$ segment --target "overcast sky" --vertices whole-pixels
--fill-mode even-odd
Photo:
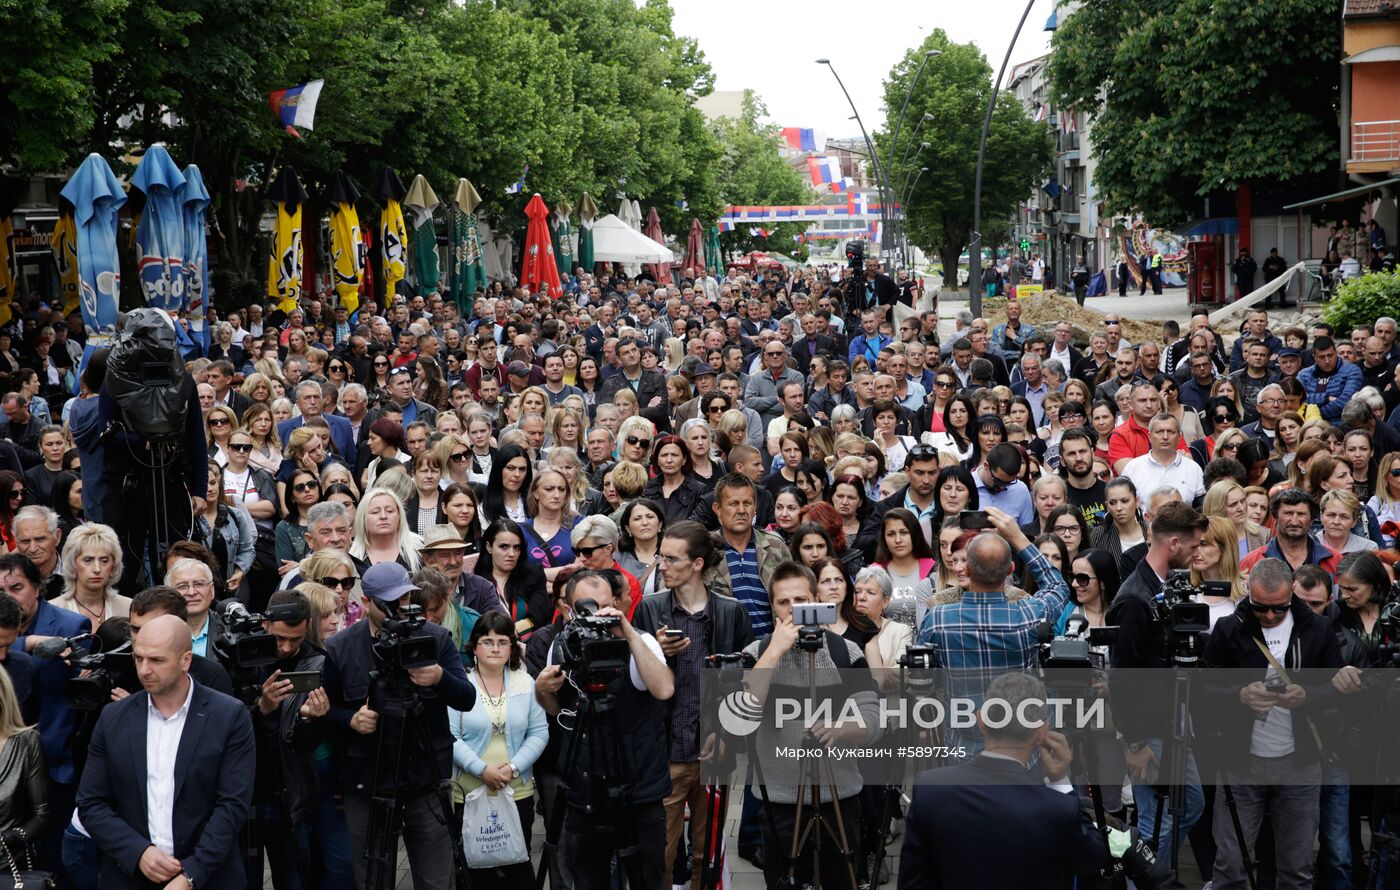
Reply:
[[[716,90],[753,90],[763,99],[775,124],[824,129],[828,137],[860,136],[836,81],[825,67],[814,63],[815,58],[829,58],[845,83],[867,128],[879,129],[883,121],[882,82],[895,62],[909,49],[920,44],[932,29],[942,28],[954,42],[976,42],[996,72],[1025,4],[1023,0],[862,0],[857,4],[803,3],[790,0],[672,0],[675,31],[696,38],[716,74]],[[1012,65],[1048,53],[1050,33],[1042,29],[1054,9],[1055,0],[1036,0],[1011,59]]]

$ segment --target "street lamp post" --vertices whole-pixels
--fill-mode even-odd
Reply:
[[[907,247],[907,208],[909,197],[913,194],[910,185],[910,177],[916,172],[908,168],[908,152],[906,152],[905,158],[900,164],[906,171],[899,190],[901,214],[899,222],[899,234],[905,245],[905,266],[910,265]],[[922,142],[914,156],[916,158],[924,151],[931,147],[930,142]]]
[[[892,197],[884,174],[883,165],[880,164],[872,142],[855,105],[847,89],[829,59],[821,58],[815,62],[828,67],[842,90],[860,128],[866,145],[876,182],[876,186],[881,198],[880,211],[881,231],[882,235],[879,250],[883,253],[884,246],[891,236],[888,224],[889,206]]]
[[[972,240],[969,250],[969,289],[970,309],[975,318],[980,316],[982,308],[982,290],[980,286],[981,250],[981,203],[983,174],[988,134],[1001,82],[1020,33],[1036,0],[1028,0],[1008,47],[993,87],[981,130],[975,176],[974,193],[974,214]],[[945,272],[950,264],[956,276],[957,257],[952,257],[950,263],[948,258],[944,258]]]
[[[885,167],[887,175],[898,175],[894,169],[894,158],[900,134],[913,94],[930,58],[943,55],[941,50],[934,49],[925,51],[915,75],[906,92],[890,145]],[[904,235],[907,212],[902,201],[899,206],[898,228],[900,240],[907,240]],[[930,116],[926,112],[920,122],[920,127]],[[908,150],[906,146],[905,159],[907,160]],[[902,255],[907,255],[907,251],[902,251]],[[906,257],[905,266],[909,265]],[[918,138],[916,132],[914,138]]]

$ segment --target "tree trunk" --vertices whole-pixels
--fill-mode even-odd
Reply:
[[[943,262],[944,274],[943,288],[946,291],[959,289],[958,279],[959,257],[963,250],[968,246],[964,238],[949,238],[945,236],[940,238],[937,246]],[[976,286],[975,269],[969,268],[969,286]]]

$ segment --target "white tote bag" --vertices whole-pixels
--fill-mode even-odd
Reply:
[[[491,793],[487,786],[483,785],[466,795],[464,803],[463,826],[463,846],[468,865],[472,868],[494,868],[528,861],[529,854],[516,805],[508,787],[499,793]]]

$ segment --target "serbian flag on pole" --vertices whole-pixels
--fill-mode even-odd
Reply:
[[[789,148],[800,151],[809,152],[819,152],[824,151],[826,142],[823,132],[815,129],[786,127],[781,130],[782,139]]]
[[[808,157],[807,162],[812,184],[816,186],[829,185],[842,182],[842,174],[840,162],[838,158],[827,156]]]
[[[313,131],[315,113],[320,94],[325,81],[318,79],[307,83],[269,93],[269,103],[273,112],[288,133],[301,139],[298,127]]]

